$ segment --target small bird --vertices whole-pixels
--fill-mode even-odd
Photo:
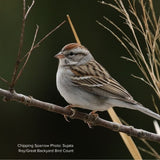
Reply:
[[[160,115],[155,113],[148,109],[138,102],[134,100],[127,90],[121,85],[113,78],[111,76],[94,58],[88,49],[82,45],[77,43],[72,43],[65,45],[59,53],[54,56],[59,59],[59,63],[57,72],[56,77],[56,82],[58,90],[63,98],[69,103],[71,107],[76,107],[91,110],[93,114],[98,111],[105,111],[112,107],[119,107],[137,110],[154,118],[160,120]]]

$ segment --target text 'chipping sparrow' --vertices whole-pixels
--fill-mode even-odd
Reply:
[[[139,103],[133,99],[133,98],[124,87],[123,87],[114,79],[110,75],[93,57],[89,50],[83,46],[77,43],[72,43],[65,45],[59,53],[54,56],[59,59],[59,64],[56,79],[57,87],[59,91],[62,96],[67,102],[73,106],[94,111],[103,111],[107,110],[111,107],[121,107],[130,109],[137,110],[157,119],[160,120],[160,115],[159,115],[144,107]]]

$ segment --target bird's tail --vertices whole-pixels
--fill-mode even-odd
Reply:
[[[127,103],[123,101],[121,101],[114,99],[114,102],[113,100],[110,102],[112,107],[113,106],[114,106],[126,108],[134,110],[137,110],[145,114],[158,120],[160,120],[160,115],[143,106],[143,105],[136,101],[132,101],[134,102],[132,104],[128,102],[129,103]]]
[[[142,104],[138,103],[132,106],[134,107],[131,109],[137,110],[145,114],[158,120],[160,120],[160,115],[143,106]]]

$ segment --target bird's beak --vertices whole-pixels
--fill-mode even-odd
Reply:
[[[54,56],[55,58],[60,59],[64,58],[65,57],[63,53],[62,55],[62,52],[60,52]]]

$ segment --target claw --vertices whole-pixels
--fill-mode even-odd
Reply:
[[[73,106],[72,105],[68,105],[64,108],[71,110]],[[68,119],[67,115],[64,115],[64,119],[68,122],[70,122]]]
[[[98,114],[96,112],[98,111],[93,111],[89,113],[90,116],[94,116],[93,117],[95,120],[98,116]],[[90,122],[87,122],[89,128],[93,128]]]
[[[67,122],[71,122],[67,119],[69,118],[65,115],[64,114],[64,118]]]

